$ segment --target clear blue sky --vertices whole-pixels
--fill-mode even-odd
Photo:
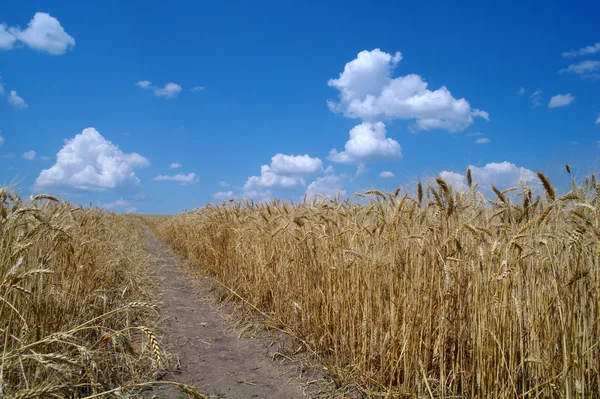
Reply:
[[[590,1],[558,5],[546,2],[470,2],[446,4],[435,2],[344,2],[226,1],[205,2],[123,1],[29,1],[0,5],[0,166],[2,185],[17,180],[21,193],[51,192],[82,204],[92,202],[117,211],[172,213],[233,197],[300,199],[305,193],[348,193],[371,188],[389,189],[440,173],[459,185],[466,166],[473,165],[483,185],[510,186],[542,169],[558,184],[564,180],[564,164],[569,163],[580,176],[597,170],[600,151],[600,36],[595,15],[600,15],[600,4]]]

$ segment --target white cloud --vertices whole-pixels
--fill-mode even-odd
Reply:
[[[72,139],[68,140],[61,150],[57,153],[57,161],[52,167],[41,172],[35,183],[36,188],[68,187],[81,190],[102,191],[117,189],[131,190],[139,188],[140,182],[134,172],[134,168],[147,166],[151,164],[146,158],[136,153],[124,154],[116,145],[105,139],[95,128],[86,128]]]
[[[75,46],[75,39],[65,32],[59,21],[55,18],[46,13],[41,12],[37,12],[29,23],[27,28],[23,30],[19,28],[13,27],[9,28],[8,34],[13,36],[17,40],[36,50],[53,55],[59,55],[63,54],[70,48]],[[10,44],[11,39],[6,36],[6,30],[0,29],[0,45],[5,42],[5,49],[11,49],[14,40]]]
[[[219,192],[212,194],[213,198],[221,200],[227,200],[238,197],[232,192],[234,191],[228,191],[226,192]]]
[[[0,138],[0,145],[1,147],[4,142],[4,139],[1,135]]]
[[[2,75],[0,72],[0,94],[3,94],[4,92],[4,86],[2,82]]]
[[[13,90],[10,93],[8,100],[11,105],[13,105],[13,107],[23,109],[28,107],[24,99],[19,96],[17,92]]]
[[[221,181],[220,183],[219,181],[219,186],[222,187],[229,187],[229,183],[225,181]]]
[[[526,88],[523,87],[519,88],[516,92],[517,95],[521,95],[525,94],[525,89]]]
[[[22,157],[27,160],[34,160],[36,155],[36,152],[32,150],[31,150],[22,154]]]
[[[391,178],[395,177],[394,173],[390,171],[382,171],[379,176],[382,178]]]
[[[0,24],[0,49],[3,50],[8,50],[12,49],[15,42],[16,42],[17,38],[9,32],[6,25],[4,24]]]
[[[167,99],[171,99],[177,96],[182,89],[181,86],[175,83],[169,82],[162,88],[156,88],[154,91],[155,95],[164,97]]]
[[[595,122],[595,124],[600,124],[600,117],[599,115]]]
[[[559,71],[559,72],[564,73],[570,73],[574,74],[585,75],[596,70],[600,69],[600,61],[585,60],[578,63],[570,65],[566,68]]]
[[[271,158],[270,171],[277,174],[305,175],[318,173],[322,171],[323,167],[322,161],[318,158],[311,158],[308,154],[295,156],[293,155],[286,155],[279,153]]]
[[[318,178],[309,185],[306,190],[306,195],[308,200],[312,200],[316,194],[320,194],[325,196],[329,198],[334,198],[340,193],[341,197],[346,197],[347,195],[346,191],[342,189],[344,182],[342,176],[332,175],[328,175],[323,177]]]
[[[530,98],[532,101],[533,107],[538,107],[542,105],[541,95],[543,92],[544,91],[537,89],[539,90],[534,91],[534,92],[530,97]]]
[[[150,90],[154,90],[154,94],[157,96],[166,98],[167,99],[172,99],[176,97],[182,90],[181,86],[175,83],[171,82],[167,83],[164,87],[161,88],[154,85],[150,81],[146,80],[142,80],[135,83],[139,88]]]
[[[194,92],[200,92],[205,90],[206,89],[202,86],[196,86],[189,90],[191,91]]]
[[[263,165],[261,168],[261,176],[250,176],[244,185],[246,191],[256,190],[258,188],[265,188],[278,187],[287,189],[307,185],[302,176],[313,175],[319,173],[323,170],[323,166],[322,161],[318,158],[312,158],[308,155],[285,155],[279,153],[272,157],[270,165]]]
[[[183,166],[179,163],[173,162],[175,163],[171,163],[169,166],[170,169],[177,169],[182,167]]]
[[[268,165],[263,165],[261,168],[261,176],[253,176],[249,177],[244,185],[244,190],[251,191],[260,188],[269,188],[276,187],[289,189],[300,186],[305,186],[306,182],[303,178],[296,176],[283,176],[273,173]]]
[[[102,204],[97,205],[101,208],[109,210],[116,209],[123,209],[124,213],[128,213],[128,214],[137,212],[137,208],[133,206],[131,206],[130,202],[126,200],[121,197],[121,198],[118,199],[110,203]]]
[[[398,142],[390,138],[386,138],[386,128],[384,123],[380,122],[373,123],[366,122],[354,127],[350,132],[350,138],[345,145],[345,151],[339,152],[335,149],[331,150],[328,159],[334,162],[343,163],[363,163],[367,161],[378,160],[399,160],[402,156],[402,150]]]
[[[568,93],[564,95],[559,94],[552,97],[548,105],[548,108],[552,108],[563,107],[568,105],[572,103],[575,99],[576,98],[569,93]]]
[[[190,173],[187,175],[180,174],[172,175],[160,175],[153,178],[153,180],[158,181],[173,181],[178,182],[182,185],[189,185],[197,183],[198,179],[195,173]]]
[[[600,52],[600,42],[598,42],[593,45],[587,46],[576,50],[574,49],[569,50],[562,53],[562,56],[566,58],[573,58],[578,56],[594,54]]]
[[[377,118],[398,119],[417,119],[414,129],[421,130],[440,128],[452,131],[462,130],[472,124],[474,115],[486,119],[490,116],[484,111],[472,110],[470,104],[464,99],[455,99],[445,85],[434,91],[427,89],[427,84],[419,75],[411,74],[395,78],[390,77],[402,58],[399,52],[392,55],[376,49],[372,51],[363,51],[358,54],[357,58],[347,63],[338,79],[329,79],[328,85],[339,90],[340,102],[327,101],[331,111],[344,113],[346,117],[372,120]]]
[[[489,138],[483,137],[475,140],[475,143],[480,144],[486,144],[491,142],[491,140]]]
[[[151,82],[146,80],[142,80],[144,81],[140,81],[136,82],[136,85],[141,88],[146,89],[152,88],[151,87]]]
[[[501,190],[514,187],[518,187],[521,180],[530,183],[537,180],[537,175],[532,171],[505,161],[501,163],[490,163],[482,167],[477,167],[472,165],[468,167],[471,171],[473,182],[478,182],[480,187],[490,189],[492,184]],[[450,171],[442,171],[439,175],[442,179],[451,184],[456,190],[463,191],[467,190],[468,186],[466,176],[463,174]]]
[[[40,156],[40,159],[43,160],[49,160],[52,158],[48,156]]]

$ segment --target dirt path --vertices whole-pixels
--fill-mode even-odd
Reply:
[[[166,377],[171,380],[195,385],[212,398],[305,398],[302,381],[298,380],[304,370],[304,365],[299,361],[291,361],[283,356],[277,355],[281,344],[274,335],[270,337],[266,330],[245,333],[242,338],[238,338],[245,326],[234,328],[231,316],[234,311],[234,304],[217,304],[218,295],[212,289],[213,281],[208,277],[187,278],[181,267],[184,261],[182,257],[174,254],[161,242],[148,231],[151,251],[159,278],[159,287],[164,305],[163,310],[167,318],[162,328],[167,348],[178,355],[180,360],[180,370]],[[158,391],[156,397],[178,397],[176,393],[172,394],[165,391]]]

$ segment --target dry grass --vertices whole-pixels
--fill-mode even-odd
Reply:
[[[148,301],[151,286],[146,269],[149,260],[145,246],[146,240],[140,222],[130,217],[72,206],[49,196],[38,196],[25,202],[5,188],[0,191],[0,397],[23,398],[46,397],[118,397],[139,392],[143,388],[156,384],[155,373],[164,363],[164,355],[152,328],[157,319],[155,306]],[[197,397],[202,397],[192,388],[180,384],[180,390],[191,389]]]
[[[287,328],[321,355],[339,384],[357,384],[372,395],[442,397],[591,397],[600,393],[600,271],[598,267],[600,247],[600,187],[593,177],[560,198],[543,174],[539,176],[547,194],[540,198],[524,185],[516,193],[496,188],[497,200],[487,202],[469,177],[470,193],[457,193],[441,178],[424,187],[419,183],[416,196],[370,191],[363,195],[371,199],[368,205],[325,199],[295,205],[277,201],[265,204],[231,202],[152,221],[153,227],[163,239],[250,304],[271,315],[281,328]]]

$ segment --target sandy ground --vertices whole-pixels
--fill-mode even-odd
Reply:
[[[211,398],[282,398],[327,397],[326,391],[331,384],[316,367],[308,367],[307,354],[293,355],[294,349],[300,347],[297,342],[281,333],[270,332],[261,326],[260,320],[244,318],[234,304],[226,301],[220,302],[218,293],[214,288],[214,282],[209,277],[191,276],[184,271],[184,259],[169,250],[148,231],[151,252],[159,281],[158,286],[163,304],[163,311],[166,317],[161,329],[165,348],[179,360],[171,361],[170,372],[163,379],[194,385]],[[157,398],[181,398],[177,392],[158,390],[150,395]]]

